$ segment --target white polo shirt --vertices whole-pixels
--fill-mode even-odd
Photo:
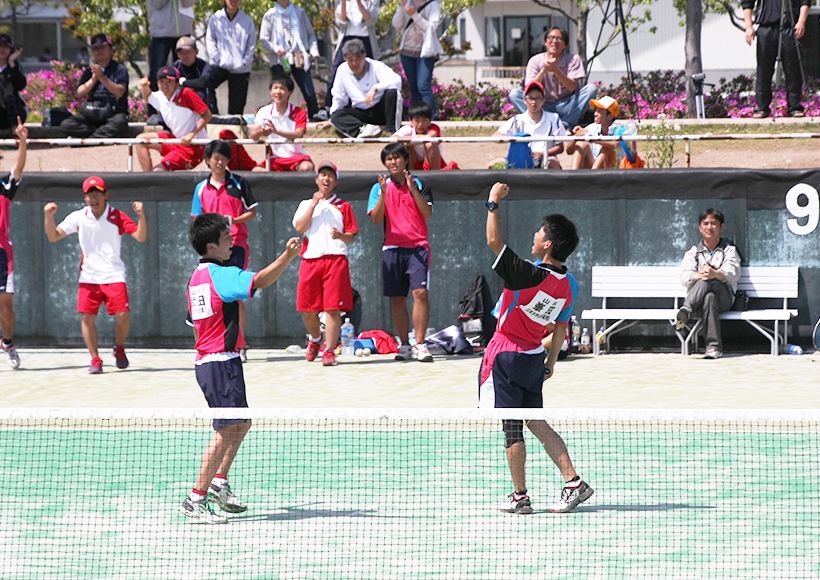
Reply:
[[[68,235],[78,233],[82,256],[79,283],[100,284],[108,284],[127,281],[125,265],[120,256],[122,234],[131,234],[137,230],[137,225],[124,213],[106,204],[105,212],[98,221],[90,207],[83,208],[68,215],[57,227]]]
[[[347,256],[348,251],[346,242],[331,237],[331,232],[334,227],[341,233],[353,233],[358,232],[357,224],[350,204],[334,195],[327,200],[320,201],[313,210],[311,225],[304,234],[300,256],[304,259],[312,259],[330,255],[342,255]],[[312,198],[301,202],[296,211],[293,220],[293,226],[307,212],[312,202]]]
[[[521,113],[512,118],[499,128],[497,131],[503,135],[511,136],[517,133],[527,133],[534,137],[541,136],[567,136],[566,130],[558,115],[547,111],[542,111],[542,115],[541,120],[537,123],[530,117],[528,112]],[[532,152],[546,153],[554,144],[553,140],[529,142],[529,146]]]
[[[192,89],[185,87],[179,87],[169,101],[161,91],[152,92],[147,101],[160,112],[164,121],[176,138],[181,138],[194,131],[201,116],[208,108],[204,102]],[[195,135],[195,139],[208,139],[207,130],[204,128]]]
[[[390,89],[401,91],[402,78],[383,62],[366,58],[365,70],[361,78],[357,77],[351,70],[348,64],[344,62],[338,67],[332,90],[332,103],[330,111],[332,113],[346,106],[348,101],[353,108],[364,109],[370,108],[381,101],[384,91]],[[370,106],[366,105],[366,95],[373,87],[377,92]],[[399,95],[397,109],[400,117],[402,99]]]
[[[254,123],[264,126],[270,122],[277,131],[294,132],[298,129],[307,129],[307,114],[305,110],[290,103],[283,115],[279,115],[276,104],[272,103],[259,109],[254,117]],[[299,155],[307,155],[304,149],[300,144],[287,143],[283,144],[271,145],[271,158],[292,157]],[[279,136],[272,133],[271,138],[276,138]]]

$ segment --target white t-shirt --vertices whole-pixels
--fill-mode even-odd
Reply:
[[[358,232],[357,224],[351,206],[347,203],[334,195],[327,200],[320,201],[313,210],[311,225],[303,235],[302,249],[300,254],[303,259],[311,259],[329,255],[342,255],[347,256],[348,252],[346,243],[341,240],[331,238],[331,232],[334,227],[341,233],[351,233]],[[307,212],[312,202],[312,198],[301,202],[296,211],[293,220],[293,226]]]
[[[614,124],[609,127],[608,136],[623,136],[626,132],[626,128],[622,125],[614,125]],[[601,128],[600,124],[592,123],[585,127],[588,136],[601,136]],[[594,143],[590,143],[593,158],[596,158],[600,154],[602,149],[601,145]],[[622,159],[625,154],[620,144],[616,149],[619,159]]]
[[[366,58],[365,70],[361,78],[357,78],[346,62],[342,63],[337,70],[332,90],[332,103],[330,113],[336,112],[346,106],[349,99],[352,108],[367,109],[381,101],[384,91],[390,89],[401,91],[401,77],[388,66],[382,62]],[[377,91],[370,106],[366,105],[366,95],[372,87]],[[401,112],[402,99],[398,98],[397,113]]]
[[[108,284],[126,281],[126,267],[120,256],[122,234],[131,234],[137,230],[137,225],[124,213],[106,204],[105,210],[99,221],[94,215],[90,207],[83,208],[68,215],[57,227],[68,235],[78,233],[82,257],[79,280],[80,283],[98,284]]]
[[[521,113],[510,119],[501,126],[498,130],[500,134],[511,136],[517,133],[527,133],[534,137],[541,136],[567,136],[566,130],[558,115],[547,111],[542,111],[542,115],[541,120],[537,123],[530,117],[528,112]],[[551,140],[535,141],[529,143],[530,150],[534,152],[546,153],[555,143]]]
[[[403,125],[399,130],[394,133],[394,136],[401,137],[414,137],[418,135],[413,125]],[[407,146],[413,148],[416,158],[423,161],[425,157],[424,144],[407,144]],[[440,158],[443,159],[443,152],[441,142],[438,146]],[[438,131],[440,136],[440,130],[437,125],[431,124],[430,127]]]
[[[278,131],[289,132],[294,132],[298,129],[307,129],[307,114],[305,110],[290,103],[283,115],[279,115],[276,104],[272,103],[259,109],[255,116],[254,123],[263,126],[270,122]],[[271,158],[284,158],[307,154],[300,144],[287,143],[271,145]],[[272,133],[271,138],[276,138],[279,136]]]

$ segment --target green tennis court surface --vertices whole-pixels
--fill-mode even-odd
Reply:
[[[112,427],[103,421],[84,427],[72,422],[33,426],[5,420],[0,427],[0,457],[4,464],[0,572],[3,579],[75,579],[166,578],[185,579],[540,578],[820,578],[820,447],[818,423],[769,426],[624,423],[610,425],[555,424],[565,438],[580,474],[597,490],[575,513],[559,515],[545,511],[558,498],[563,481],[535,439],[528,438],[528,484],[536,513],[527,517],[504,514],[496,509],[511,488],[499,424],[492,421],[430,425],[397,421],[384,425],[345,423],[284,424],[257,420],[231,470],[232,487],[250,508],[221,526],[193,525],[176,509],[191,488],[210,432],[207,421],[175,429],[145,421],[137,427]]]

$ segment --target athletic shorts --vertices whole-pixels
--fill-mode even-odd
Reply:
[[[422,170],[429,171],[431,168],[427,159],[421,160],[416,159],[415,163],[414,170]],[[446,164],[442,158],[441,163],[440,170],[455,170],[460,169],[456,162],[454,160]]]
[[[119,282],[108,284],[96,284],[80,283],[78,294],[78,304],[77,311],[80,313],[86,313],[97,315],[101,304],[105,303],[108,314],[112,315],[121,312],[129,311],[129,302],[127,288],[125,282]]]
[[[297,171],[300,164],[305,161],[313,161],[308,155],[303,154],[299,154],[291,157],[286,157],[270,158],[270,170],[273,171],[285,172],[290,171]],[[263,161],[259,163],[259,167],[265,168],[265,162]]]
[[[161,144],[161,150],[162,158],[160,162],[166,170],[170,171],[185,170],[189,170],[194,168],[200,164],[204,158],[205,145],[197,145],[187,146],[179,144]],[[167,132],[159,132],[158,137],[165,139],[171,139],[175,137]]]
[[[479,408],[543,408],[542,388],[544,379],[544,366],[545,354],[543,349],[533,349],[539,352],[523,352],[505,349],[516,348],[514,344],[496,334],[485,351],[479,379]]]
[[[429,251],[425,248],[420,246],[413,248],[391,248],[383,250],[383,295],[389,297],[407,296],[409,290],[422,289],[428,289],[430,280],[429,259]]]
[[[242,362],[238,354],[237,355],[225,360],[214,360],[195,364],[195,371],[196,379],[210,408],[248,408]],[[235,424],[247,422],[247,419],[213,419],[213,430],[218,430]]]
[[[243,270],[247,270],[249,259],[249,249],[247,245],[241,243],[231,247],[231,254],[229,260],[224,264],[228,266],[236,266]]]
[[[348,260],[346,256],[340,255],[330,255],[312,259],[303,259],[300,265],[297,292],[297,312],[318,312],[339,310],[345,312],[351,311],[353,307],[353,299]]]
[[[14,294],[14,283],[12,253],[10,248],[7,250],[6,248],[0,247],[0,293],[5,293]]]

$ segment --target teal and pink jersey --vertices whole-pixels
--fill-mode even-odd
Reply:
[[[239,329],[239,301],[254,296],[253,281],[256,273],[242,270],[234,266],[224,266],[218,261],[203,258],[189,281],[188,292],[189,310],[197,332],[196,359],[197,364],[218,360],[226,360],[239,356],[238,350],[247,344]]]

